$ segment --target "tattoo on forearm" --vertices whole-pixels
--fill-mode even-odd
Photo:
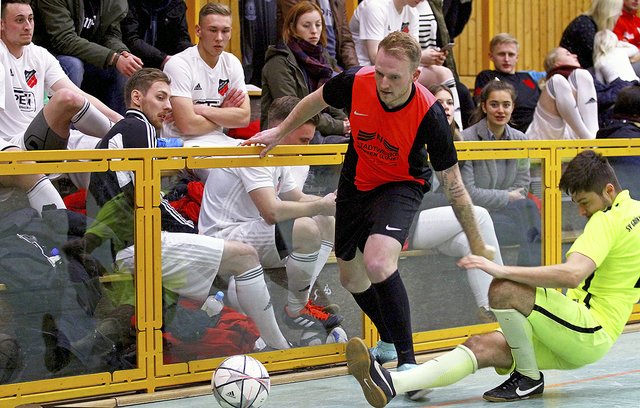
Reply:
[[[478,229],[474,215],[473,204],[463,183],[457,165],[440,172],[440,178],[442,182],[445,193],[459,222],[468,238],[472,251],[475,252],[484,248],[484,243]]]

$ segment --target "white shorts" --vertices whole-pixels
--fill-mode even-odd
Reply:
[[[210,289],[219,270],[224,248],[224,243],[222,239],[196,234],[168,232],[164,231],[161,234],[162,286],[182,296],[203,302],[209,294]],[[132,273],[135,269],[134,246],[130,246],[118,252],[116,259],[116,265],[120,271]]]
[[[284,267],[286,258],[281,260],[275,240],[275,225],[270,225],[261,219],[245,222],[236,226],[230,227],[216,233],[215,235],[226,240],[232,240],[241,242],[252,246],[257,252],[261,263],[264,268],[275,268]]]

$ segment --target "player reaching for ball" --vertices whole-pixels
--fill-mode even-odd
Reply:
[[[544,380],[540,369],[574,369],[595,362],[605,355],[620,335],[640,294],[640,202],[631,198],[628,190],[622,190],[612,168],[605,158],[589,149],[577,155],[568,165],[559,182],[559,187],[572,197],[582,215],[588,218],[583,234],[575,240],[563,264],[535,267],[501,266],[481,257],[470,255],[459,260],[460,267],[482,269],[494,277],[489,293],[490,304],[502,330],[473,337],[450,352],[417,367],[409,372],[389,372],[376,362],[361,339],[352,338],[347,346],[347,360],[350,372],[359,382],[369,403],[375,407],[383,407],[399,392],[445,386],[455,383],[480,368],[494,366],[499,373],[512,373],[504,383],[484,394],[484,399],[491,401],[510,401],[542,396]],[[554,288],[568,288],[566,296]]]
[[[427,164],[427,153],[469,241],[472,252],[480,255],[488,253],[474,219],[473,205],[462,182],[450,128],[443,109],[427,89],[415,82],[419,75],[420,46],[409,34],[395,31],[380,42],[375,67],[352,68],[333,77],[323,86],[303,99],[280,125],[257,134],[243,144],[257,143],[266,145],[263,155],[311,117],[330,105],[350,113],[352,136],[345,158],[337,193],[336,212],[335,251],[339,266],[341,283],[353,296],[360,307],[376,326],[384,343],[395,347],[399,368],[405,370],[415,366],[409,303],[406,290],[398,271],[398,259],[415,214],[429,185],[430,170]]]

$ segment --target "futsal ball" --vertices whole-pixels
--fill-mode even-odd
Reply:
[[[318,330],[312,328],[308,328],[303,330],[300,336],[300,346],[315,346],[319,345],[324,344],[327,337],[326,331],[324,329]]]
[[[270,389],[270,380],[268,372],[261,362],[250,356],[242,355],[235,355],[224,360],[214,373],[212,377],[212,387],[214,396],[222,408],[258,408],[264,405],[269,395]]]
[[[332,328],[328,335],[326,339],[326,344],[335,343],[347,343],[348,339],[348,337],[346,333],[342,327],[339,326]]]

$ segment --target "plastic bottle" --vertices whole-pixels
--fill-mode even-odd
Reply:
[[[55,248],[52,248],[50,252],[50,256],[48,258],[49,261],[53,267],[57,266],[61,261],[61,257],[58,248],[54,247]]]
[[[219,291],[214,295],[209,296],[205,301],[201,309],[206,312],[209,317],[217,316],[222,310],[224,305],[223,298],[224,300],[224,293],[221,291]]]
[[[182,147],[183,143],[182,139],[178,138],[164,138],[160,137],[162,138],[157,138],[157,147],[161,148],[166,147],[166,148],[177,147]]]

